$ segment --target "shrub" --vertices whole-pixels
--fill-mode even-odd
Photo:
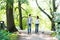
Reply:
[[[52,32],[54,33],[51,33],[51,36],[55,37],[57,33],[56,32]]]
[[[17,40],[17,36],[18,38],[17,34],[11,33],[8,32],[4,30],[0,30],[0,40]]]
[[[12,33],[13,34],[9,35],[8,34],[9,40],[17,40],[18,37],[17,34]]]
[[[9,40],[8,36],[6,36],[10,33],[5,31],[5,30],[0,30],[0,40]]]

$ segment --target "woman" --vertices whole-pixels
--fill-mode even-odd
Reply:
[[[35,26],[35,33],[38,33],[39,21],[39,16],[36,17]]]

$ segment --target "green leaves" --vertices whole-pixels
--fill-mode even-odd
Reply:
[[[56,22],[60,22],[60,13],[56,12],[52,15],[54,15],[54,19],[52,19]]]
[[[29,4],[28,3],[28,1],[26,0],[21,0],[22,2],[23,3]]]
[[[0,40],[17,40],[17,36],[18,38],[17,34],[11,33],[8,32],[4,30],[0,30]]]
[[[1,2],[0,0],[0,10],[5,9],[6,3],[6,2],[2,0]]]
[[[6,2],[6,6],[9,6],[7,7],[12,8],[13,6],[12,7],[14,0],[7,0]]]
[[[7,32],[4,30],[5,31],[1,30],[0,31],[0,40],[9,40],[9,38],[7,36],[9,32]]]
[[[55,32],[54,32],[50,34],[51,36],[55,37],[57,33]]]
[[[24,2],[24,4],[28,4],[28,0],[17,0],[21,2],[22,5]]]

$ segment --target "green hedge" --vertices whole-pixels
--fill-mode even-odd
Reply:
[[[4,30],[0,30],[0,40],[17,40],[18,36],[17,34],[11,33],[8,32]]]

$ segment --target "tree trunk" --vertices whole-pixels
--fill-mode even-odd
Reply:
[[[52,20],[52,22],[51,23],[52,25],[51,30],[53,31],[57,30],[55,28],[55,24],[54,20]],[[52,4],[53,8],[53,13],[55,12],[56,12],[55,0],[52,0],[53,6]],[[54,16],[52,13],[52,19],[55,17]]]
[[[36,0],[36,3],[38,7],[50,20],[51,21],[51,29],[52,31],[55,31],[55,22],[53,21],[54,15],[53,15],[54,12],[56,12],[56,7],[55,7],[55,0],[52,0],[53,5],[52,6],[53,6],[53,12],[52,12],[52,9],[50,8],[50,13],[51,13],[51,16],[47,13],[39,6],[39,4],[38,4],[37,0]],[[52,17],[51,17],[52,16]]]
[[[57,8],[56,10],[55,1],[57,0],[52,0],[53,6],[52,4],[53,8],[53,12],[56,12]]]
[[[9,32],[14,32],[18,30],[15,28],[15,27],[13,15],[13,0],[7,0],[6,4],[7,2],[6,7],[6,11],[7,23],[7,28]]]
[[[53,20],[51,23],[51,30],[53,31],[57,30],[55,28],[55,22]]]
[[[21,2],[22,1],[18,0],[18,4],[19,12],[19,24],[20,22],[19,26],[20,24],[20,29],[23,30],[22,23],[22,13],[21,6]]]

